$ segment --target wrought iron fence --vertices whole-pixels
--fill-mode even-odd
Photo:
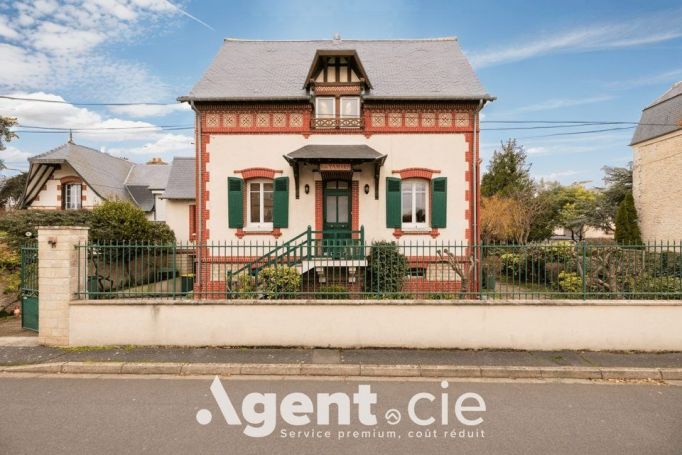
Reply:
[[[465,243],[441,241],[365,242],[364,231],[330,232],[308,230],[286,242],[259,242],[247,241],[201,244],[142,244],[120,243],[79,245],[79,299],[133,298],[216,299],[428,299],[440,300],[461,299],[489,300],[514,299],[682,299],[682,245],[678,243],[653,243],[645,245],[619,245],[607,242],[551,243],[522,245],[496,244],[469,245]]]

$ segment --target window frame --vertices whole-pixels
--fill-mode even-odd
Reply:
[[[339,105],[340,109],[339,110],[339,117],[343,119],[359,119],[361,116],[361,105],[359,96],[341,96],[340,98]],[[357,115],[344,115],[342,111],[343,105],[344,100],[354,100],[357,108]]]
[[[430,201],[430,183],[428,180],[416,178],[401,180],[401,182],[400,216],[402,228],[409,230],[427,230],[429,227]],[[424,222],[416,222],[417,216],[417,184],[422,184],[424,188]],[[404,216],[403,197],[409,187],[410,188],[409,193],[411,196],[411,216],[412,222],[405,222],[403,216]]]
[[[315,98],[315,119],[336,119],[336,97],[332,96],[320,96]],[[332,100],[332,110],[331,108],[332,113],[328,116],[322,116],[319,107],[319,102],[322,100]]]
[[[246,223],[244,223],[245,230],[254,231],[272,231],[274,228],[274,180],[270,179],[250,179],[245,182],[246,186]],[[253,184],[258,184],[260,221],[256,222],[251,222],[251,196],[252,192],[251,185]],[[269,192],[270,192],[272,202],[271,217],[272,218],[270,222],[265,221],[265,194],[264,185],[268,183],[271,184],[272,188]]]
[[[83,187],[82,183],[76,182],[67,183],[62,186],[62,208],[65,210],[78,210],[82,209],[82,203]],[[73,204],[71,192],[71,187],[78,187],[77,197],[76,198],[75,205]]]

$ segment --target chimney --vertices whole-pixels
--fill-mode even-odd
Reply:
[[[163,161],[160,157],[154,157],[145,164],[152,165],[166,165],[167,163]]]

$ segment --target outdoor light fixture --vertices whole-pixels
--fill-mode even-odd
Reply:
[[[365,194],[369,194],[370,190],[370,188],[369,184],[365,184],[364,189]]]
[[[304,189],[305,193],[308,194],[309,194],[310,188],[309,184],[305,184]]]

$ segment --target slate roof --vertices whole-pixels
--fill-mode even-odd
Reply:
[[[167,199],[195,199],[195,159],[190,157],[175,157],[172,163],[171,170],[163,197]]]
[[[177,98],[181,101],[273,100],[277,99],[308,100],[308,95],[303,85],[317,50],[355,50],[362,63],[373,88],[365,95],[365,99],[425,99],[490,100],[494,99],[482,86],[455,38],[437,38],[417,40],[337,40],[285,41],[255,41],[227,39],[203,76],[186,96]]]
[[[682,128],[679,122],[682,122],[682,81],[675,84],[661,96],[643,110],[640,120],[634,134],[630,145],[634,145],[672,132]]]
[[[350,160],[375,160],[383,157],[383,155],[367,145],[361,144],[357,145],[307,145],[284,156],[288,160],[337,160],[341,159]]]
[[[162,191],[171,195],[170,199],[194,199],[194,158],[174,158],[172,165],[158,164],[139,164],[101,152],[97,150],[70,142],[61,146],[42,154],[29,158],[30,168],[29,179],[39,173],[36,167],[42,164],[69,164],[75,171],[99,196],[105,199],[115,198],[132,201],[146,212],[154,210],[155,201],[153,191]],[[25,194],[22,198],[29,205],[32,197]],[[44,173],[41,178],[48,178]]]
[[[29,158],[29,164],[60,164],[67,162],[93,189],[98,195],[104,198],[119,198],[128,199],[128,193],[125,188],[125,181],[134,163],[110,155],[91,148],[68,142],[63,145],[45,153]]]

